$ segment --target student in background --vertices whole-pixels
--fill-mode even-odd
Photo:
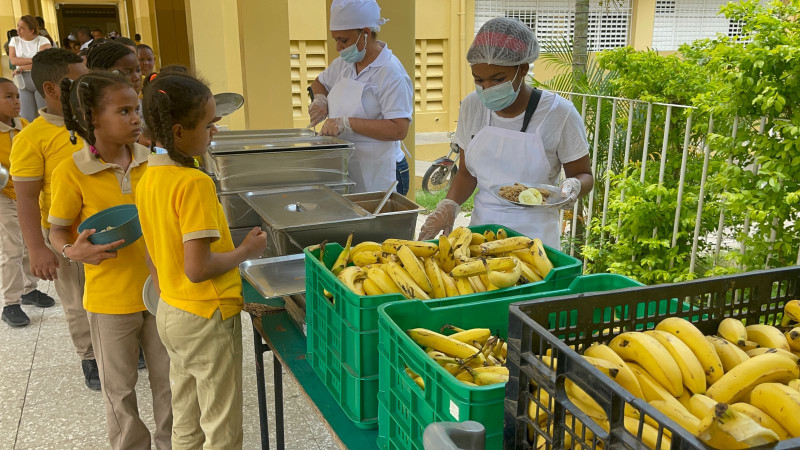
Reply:
[[[20,91],[21,114],[27,121],[33,121],[37,116],[37,110],[44,106],[44,99],[37,92],[31,77],[32,58],[41,51],[53,47],[48,39],[40,35],[38,26],[33,16],[27,15],[21,17],[17,25],[18,36],[11,39],[9,43],[9,61],[17,67],[14,71],[15,82]]]
[[[138,59],[140,67],[141,74],[146,77],[148,75],[155,72],[155,60],[154,53],[151,47],[145,44],[138,44],[136,47]]]

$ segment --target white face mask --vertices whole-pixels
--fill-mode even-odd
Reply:
[[[365,41],[364,49],[359,51],[357,47],[357,44],[363,33],[362,29],[354,44],[344,49],[340,52],[340,57],[348,63],[357,63],[363,60],[365,56],[366,50],[366,42],[367,40],[365,35],[364,43]]]
[[[514,90],[513,83],[518,75],[519,69],[513,79],[485,89],[481,86],[476,84],[476,91],[479,98],[486,108],[496,112],[504,109],[511,105],[516,99],[522,87],[522,82],[518,89]]]

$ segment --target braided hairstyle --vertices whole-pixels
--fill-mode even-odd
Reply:
[[[96,45],[90,47],[87,56],[87,67],[91,70],[107,70],[114,66],[118,60],[130,54],[135,54],[129,47],[119,43],[109,41]]]
[[[212,94],[208,87],[197,79],[188,75],[179,73],[170,73],[163,75],[151,76],[144,92],[143,108],[145,115],[145,121],[155,141],[159,142],[166,150],[172,160],[184,166],[194,168],[195,160],[175,147],[173,129],[173,125],[179,124],[188,129],[192,129],[196,127],[203,115],[205,106]]]
[[[70,134],[70,140],[74,145],[77,141],[75,132],[88,143],[93,146],[96,141],[94,134],[93,115],[101,106],[105,90],[111,87],[131,87],[130,83],[123,77],[109,72],[93,72],[81,76],[74,81],[64,77],[61,83],[61,100],[65,125]]]

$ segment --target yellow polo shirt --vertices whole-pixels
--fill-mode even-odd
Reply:
[[[136,201],[143,233],[149,253],[158,273],[162,299],[167,303],[184,311],[209,319],[218,308],[224,320],[239,313],[243,306],[242,288],[240,275],[237,267],[215,278],[199,283],[192,283],[184,272],[184,242],[195,239],[211,238],[210,251],[221,254],[235,249],[223,210],[216,196],[216,188],[210,177],[199,170],[181,166],[173,161],[166,154],[150,155],[147,172],[140,182],[136,194]]]
[[[99,211],[123,204],[133,204],[137,187],[147,168],[148,148],[133,143],[131,163],[126,172],[118,165],[105,162],[91,153],[88,145],[58,166],[52,173],[53,201],[48,220],[55,225],[68,226],[77,225]],[[144,239],[140,239],[117,252],[117,257],[103,261],[98,265],[84,264],[85,279],[83,304],[87,311],[104,314],[129,314],[146,310],[142,298],[142,289],[149,272],[146,264]]]
[[[6,123],[0,122],[0,165],[4,166],[7,170],[10,168],[10,156],[13,139],[28,123],[24,118],[18,117],[13,119],[13,126],[8,126]],[[13,200],[15,200],[16,196],[13,185],[13,181],[9,179],[6,186],[0,193]]]
[[[33,181],[42,180],[42,189],[39,201],[43,228],[49,229],[50,225],[47,219],[49,214],[51,202],[51,182],[53,170],[61,163],[83,147],[83,140],[77,136],[77,144],[73,145],[69,139],[69,134],[64,125],[63,117],[47,113],[44,108],[38,111],[40,116],[27,126],[14,139],[10,159],[11,166],[10,173],[13,181]]]

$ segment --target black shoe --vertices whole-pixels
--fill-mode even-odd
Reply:
[[[47,308],[52,306],[56,303],[53,298],[37,289],[35,289],[27,294],[23,294],[21,302],[24,305],[31,305],[42,308]]]
[[[101,384],[99,378],[99,373],[97,365],[96,360],[92,359],[93,360],[82,360],[82,367],[85,378],[85,383],[88,388],[92,390],[99,391],[101,390]]]
[[[21,327],[26,326],[30,324],[30,320],[29,318],[22,309],[20,305],[17,305],[4,306],[2,313],[2,320],[12,327]]]
[[[138,362],[138,369],[141,370],[146,368],[146,364],[143,353],[142,349],[140,347],[140,350]]]

